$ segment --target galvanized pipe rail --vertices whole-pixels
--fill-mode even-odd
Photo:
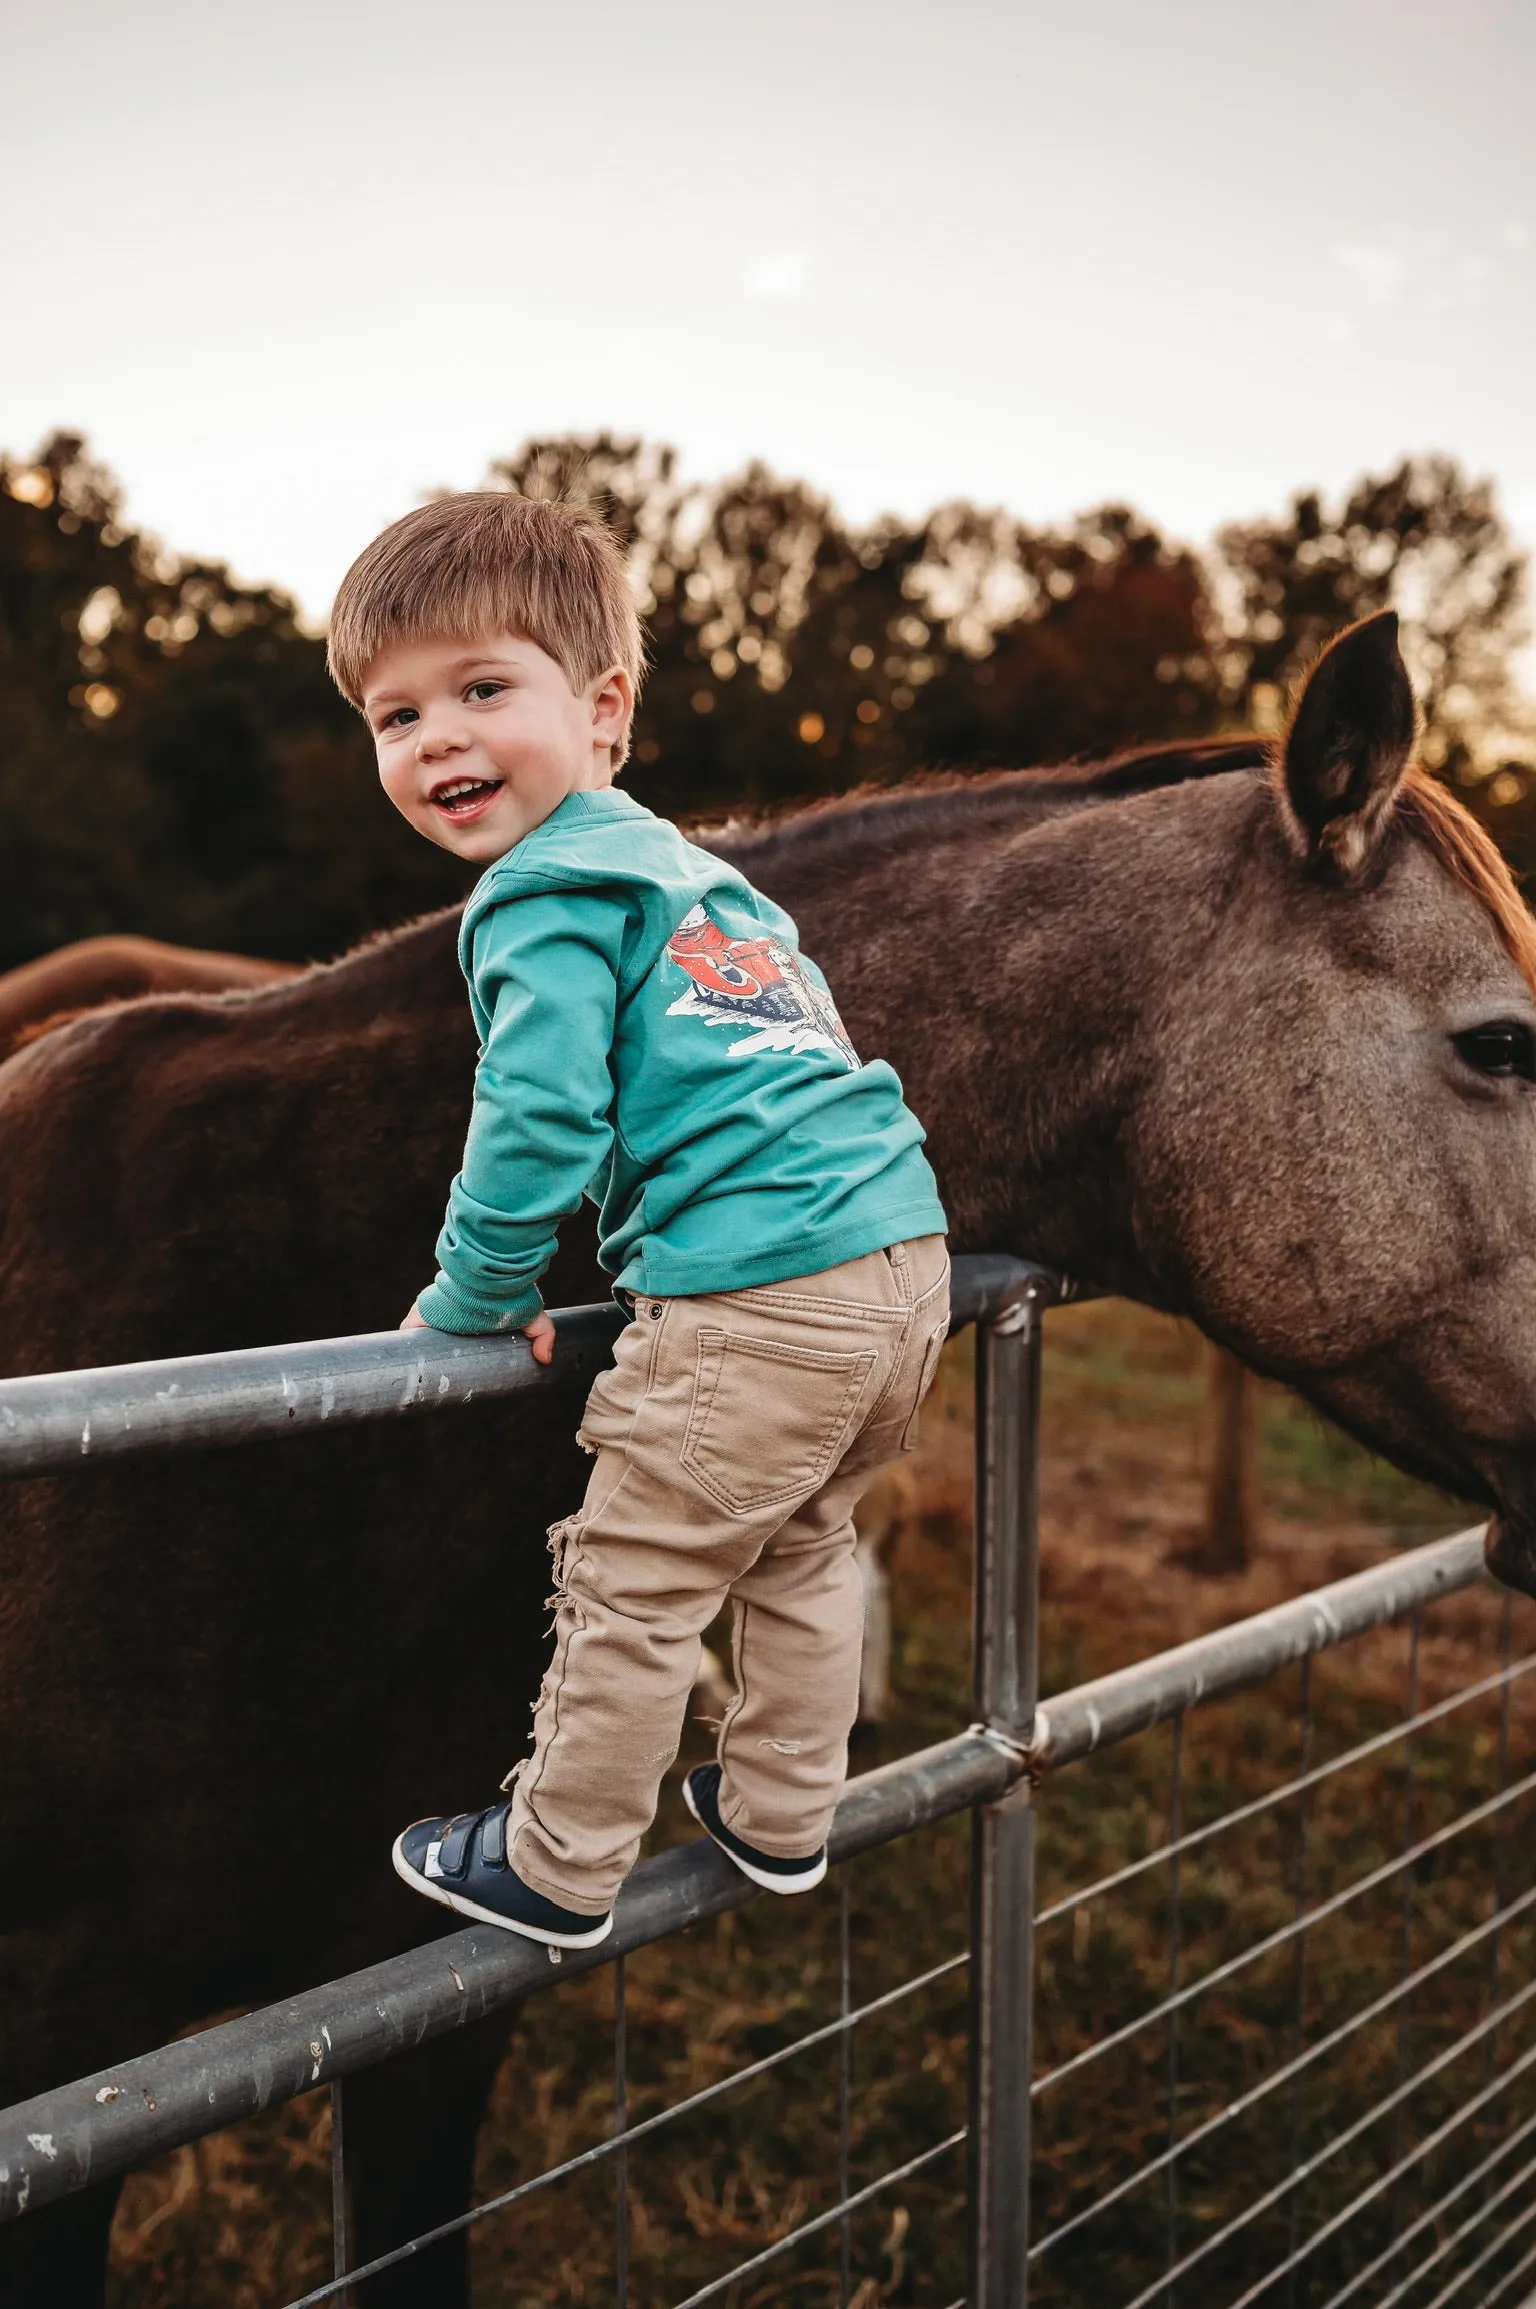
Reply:
[[[714,1846],[695,1842],[640,1864],[620,1896],[612,1938],[595,1951],[567,1953],[557,1970],[541,1947],[492,1930],[460,1930],[279,2005],[229,2022],[0,2112],[0,2218],[10,2217],[140,2165],[154,2155],[377,2062],[757,1896]],[[1119,1737],[1163,1719],[1172,1705],[1200,1706],[1261,1681],[1278,1669],[1401,1616],[1405,1608],[1471,1586],[1482,1574],[1480,1528],[1437,1542],[1057,1698],[1036,1716],[1043,1745],[1026,1753],[979,1726],[848,1784],[831,1835],[832,1858],[839,1861],[971,1806],[1004,1806],[1012,1790],[1092,1751],[1094,1718],[1120,1726]],[[994,2153],[982,2185],[999,2190],[1028,2154],[1027,2092],[1014,2110],[1007,2075],[993,2078],[982,2115]],[[984,1941],[973,1953],[973,1972],[1021,1970],[1028,1944],[1015,1911],[1005,1945]],[[1022,2225],[1005,2224],[1009,2239],[994,2261],[1028,2247]],[[1166,1664],[1176,1658],[1182,1701],[1172,1702]],[[1008,1983],[993,1978],[989,1992],[994,2010]],[[977,2063],[984,2078],[1002,2059]]]
[[[59,1472],[89,1462],[234,1444],[327,1427],[398,1418],[531,1393],[555,1384],[586,1385],[607,1362],[625,1318],[617,1303],[559,1310],[556,1366],[540,1367],[521,1334],[469,1337],[424,1330],[382,1332],[0,1381],[0,1479]]]
[[[432,1331],[392,1331],[0,1380],[0,1480],[77,1468],[82,1462],[233,1444],[324,1427],[411,1416],[564,1386],[586,1386],[605,1364],[626,1317],[615,1303],[556,1310],[558,1334],[554,1365],[539,1366],[521,1333],[468,1337]],[[955,1259],[952,1295],[952,1328],[1002,1315],[1024,1298],[1046,1304],[1082,1294],[1038,1266],[1003,1255],[983,1254]]]
[[[611,1938],[592,1951],[565,1951],[556,1966],[543,1946],[487,1926],[462,1929],[292,1999],[188,2037],[0,2112],[0,2219],[38,2207],[100,2180],[123,2174],[155,2155],[363,2069],[757,1897],[756,1890],[713,1845],[696,1841],[639,1863],[619,1895]],[[834,1863],[1004,1792],[1021,1765],[989,1741],[968,1732],[848,1783],[829,1842]]]
[[[18,2215],[325,2081],[336,2080],[581,1970],[612,1959],[752,1897],[752,1889],[714,1848],[702,1843],[642,1864],[624,1889],[613,1934],[594,1955],[570,1953],[556,1976],[543,1948],[494,1931],[459,1932],[326,1987],[0,2113],[0,2219]],[[616,1305],[559,1310],[556,1363],[538,1366],[521,1334],[468,1338],[435,1332],[383,1333],[0,1381],[0,1478],[34,1478],[97,1459],[152,1455],[286,1436],[306,1429],[409,1416],[591,1381],[626,1319]],[[976,1320],[999,1332],[999,1362],[984,1344],[980,1396],[1006,1405],[983,1424],[1001,1443],[978,1482],[978,1566],[988,1594],[1012,1584],[1024,1504],[1033,1534],[1032,1491],[1020,1492],[1016,1462],[1031,1453],[1038,1396],[1018,1397],[1017,1343],[1031,1340],[1026,1370],[1038,1373],[1037,1309],[1075,1295],[1072,1284],[1027,1261],[989,1253],[956,1259],[952,1277],[952,1330]],[[840,1859],[1007,1791],[1022,1769],[1017,1663],[1004,1681],[1004,1738],[973,1731],[850,1784],[833,1826],[832,1855]],[[1032,1619],[1014,1616],[1010,1658],[1032,1660]],[[993,1716],[990,1681],[978,1678],[978,1714]],[[997,1941],[997,1967],[1016,1972],[1018,1958]],[[993,1885],[993,1863],[982,1857],[977,1884]]]
[[[1028,2300],[1030,2264],[1062,2231],[1032,2250],[1029,2232],[1035,1788],[1042,1775],[1474,1583],[1482,1573],[1482,1531],[1463,1532],[1038,1705],[1038,1447],[1041,1313],[1079,1291],[1031,1263],[991,1255],[955,1261],[952,1327],[978,1321],[974,1716],[970,1730],[849,1783],[831,1831],[835,1862],[964,1810],[973,1808],[968,2236],[970,2309],[1014,2309]],[[495,1930],[462,1929],[363,1971],[0,2112],[0,2219],[22,2214],[327,2082],[333,2087],[336,2281],[305,2300],[347,2294],[354,2269],[347,2213],[343,2079],[369,2066],[757,1896],[714,1846],[699,1842],[641,1864],[619,1898],[614,1934],[600,1949],[563,1957]],[[590,1382],[624,1321],[615,1306],[561,1311],[556,1366],[537,1366],[521,1335],[474,1339],[395,1332],[0,1382],[0,1479],[53,1474],[88,1460],[218,1446],[357,1421],[389,1419]],[[744,2266],[750,2271],[836,2221],[881,2189],[956,2145],[959,2134],[852,2194],[844,2175],[839,2202]],[[739,2268],[689,2299],[711,2300],[744,2272]],[[386,2254],[381,2268],[431,2240]]]
[[[1272,1674],[1472,1584],[1484,1570],[1485,1524],[1426,1545],[1051,1699],[1035,1718],[1034,1752],[1043,1769],[1053,1770],[1188,1710],[1245,1687],[1256,1679],[1255,1661],[1263,1660],[1262,1675]]]

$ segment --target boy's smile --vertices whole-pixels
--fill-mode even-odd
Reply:
[[[364,710],[374,737],[382,785],[393,804],[425,837],[475,864],[499,858],[554,811],[569,793],[611,785],[615,752],[622,744],[633,703],[632,685],[622,668],[609,668],[577,692],[559,663],[536,643],[510,633],[398,643],[382,652],[368,667],[363,686]]]
[[[451,780],[430,788],[429,799],[433,807],[441,811],[455,823],[464,824],[480,816],[503,787],[504,780]]]

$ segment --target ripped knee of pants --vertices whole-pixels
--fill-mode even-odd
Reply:
[[[547,1543],[552,1565],[553,1583],[551,1593],[545,1598],[545,1608],[556,1616],[568,1596],[567,1575],[572,1540],[577,1536],[585,1519],[580,1512],[548,1526]]]

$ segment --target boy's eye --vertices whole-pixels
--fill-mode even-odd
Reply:
[[[404,706],[394,710],[384,718],[378,726],[381,732],[396,727],[404,727],[417,718],[416,709]]]
[[[471,683],[466,693],[469,698],[482,702],[500,693],[508,685],[498,680],[487,678]]]

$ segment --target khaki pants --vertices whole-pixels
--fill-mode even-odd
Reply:
[[[705,1629],[731,1595],[736,1694],[719,1733],[722,1819],[743,1838],[776,1857],[808,1856],[823,1844],[843,1778],[859,1683],[863,1596],[850,1511],[875,1470],[914,1444],[917,1413],[947,1333],[949,1271],[943,1236],[930,1235],[789,1282],[712,1295],[641,1301],[617,1345],[615,1366],[593,1384],[578,1438],[596,1457],[582,1509],[550,1532],[556,1572],[556,1644],[535,1713],[533,1755],[515,1771],[508,1857],[527,1883],[562,1905],[592,1913],[610,1906],[654,1815],[659,1782],[676,1756]]]

